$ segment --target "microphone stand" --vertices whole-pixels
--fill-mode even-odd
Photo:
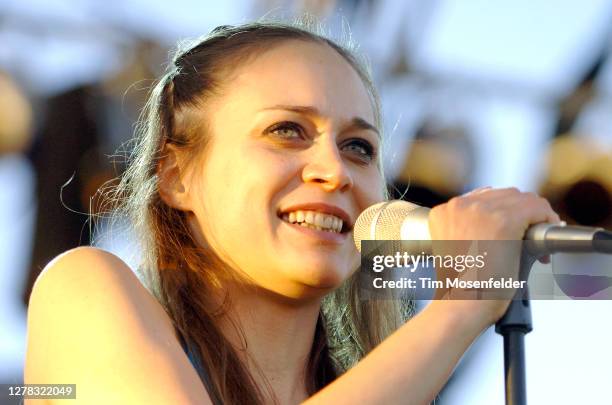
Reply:
[[[525,335],[533,330],[529,295],[526,287],[517,291],[504,316],[495,324],[495,331],[503,336],[504,346],[505,401],[506,405],[527,405],[524,342]],[[527,280],[529,272],[536,258],[523,248],[521,255],[519,276],[521,280]]]
[[[533,330],[528,288],[517,291],[505,314],[496,324],[495,329],[497,333],[503,336],[504,344],[505,400],[506,405],[527,405],[526,388],[524,342],[524,336]],[[528,280],[529,273],[537,257],[558,252],[594,252],[606,254],[612,254],[612,232],[599,228],[593,233],[593,228],[582,228],[587,235],[580,235],[581,227],[574,227],[577,236],[571,239],[562,234],[555,237],[554,233],[564,228],[542,224],[531,227],[527,232],[532,234],[528,239],[523,241],[523,248],[521,252],[519,275],[520,280]],[[546,239],[547,233],[551,233],[551,240]]]

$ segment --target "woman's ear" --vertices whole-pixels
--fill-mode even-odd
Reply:
[[[158,188],[161,199],[170,207],[184,211],[191,211],[191,204],[186,173],[187,171],[184,162],[184,152],[175,145],[171,144],[166,144],[164,148],[163,154],[157,166]]]

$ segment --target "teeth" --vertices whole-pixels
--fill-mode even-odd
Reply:
[[[344,222],[338,217],[313,211],[306,211],[298,210],[287,214],[283,214],[283,220],[313,229],[340,233]]]
[[[333,229],[332,225],[334,221],[334,218],[330,216],[326,216],[324,220],[324,227],[327,228],[331,228]]]
[[[305,214],[304,221],[308,223],[314,223],[314,212],[312,211],[306,211]]]
[[[314,224],[319,227],[326,227],[324,223],[325,223],[326,215],[318,213],[316,213],[314,217]]]

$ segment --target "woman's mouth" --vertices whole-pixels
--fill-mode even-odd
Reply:
[[[328,214],[310,210],[294,210],[296,211],[287,212],[282,214],[281,219],[286,222],[292,224],[320,231],[340,234],[348,231],[347,227],[342,219],[334,215]]]

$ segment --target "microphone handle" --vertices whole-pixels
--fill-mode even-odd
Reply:
[[[530,226],[525,235],[525,240],[530,241],[529,247],[532,252],[541,255],[564,252],[569,253],[587,253],[591,252],[612,253],[612,233],[600,228],[580,226],[569,226],[546,223]]]
[[[595,252],[612,254],[612,232],[599,227],[573,226],[566,226],[565,223],[560,224],[540,223],[529,227],[524,236],[524,241],[529,241],[528,246],[531,253],[537,256],[542,256],[555,253],[584,253]],[[431,236],[429,232],[429,222],[428,218],[430,209],[425,207],[420,207],[411,211],[409,215],[403,222],[400,229],[400,240],[407,241],[421,241],[418,247],[427,251],[431,251]]]

